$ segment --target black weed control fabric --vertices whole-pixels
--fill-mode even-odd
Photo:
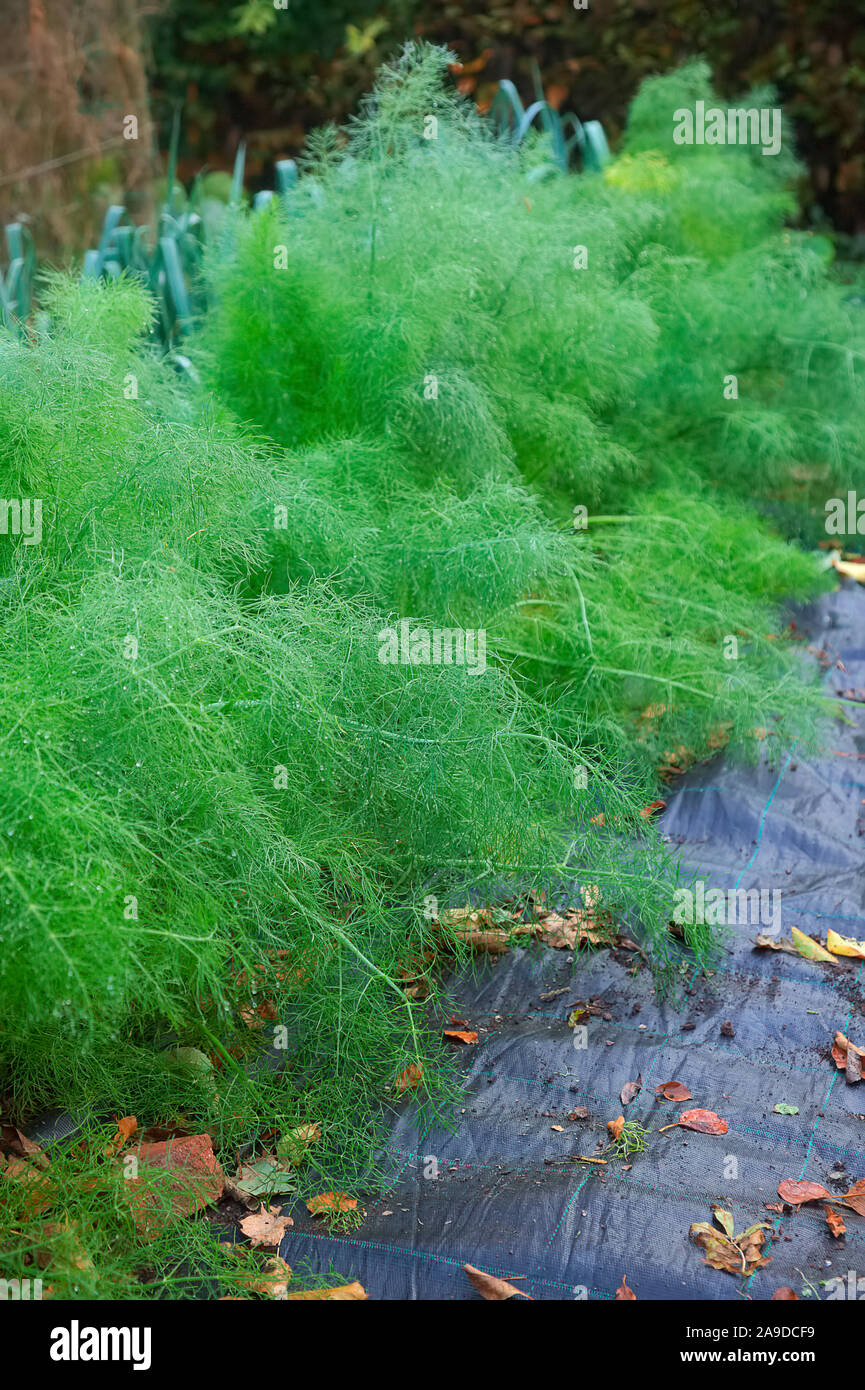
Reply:
[[[367,1213],[361,1229],[344,1238],[330,1237],[301,1207],[280,1252],[288,1260],[358,1278],[376,1299],[478,1299],[461,1268],[466,1262],[511,1280],[535,1299],[612,1299],[624,1275],[639,1299],[767,1299],[785,1283],[802,1293],[803,1275],[827,1297],[822,1281],[841,1278],[850,1297],[849,1270],[865,1275],[865,1219],[847,1213],[847,1237],[832,1239],[821,1206],[802,1207],[796,1215],[769,1212],[781,1180],[809,1178],[840,1194],[865,1172],[865,1082],[848,1086],[829,1052],[836,1029],[865,1043],[864,961],[842,959],[834,966],[752,946],[757,925],[733,926],[722,963],[710,979],[693,978],[682,1011],[657,999],[647,970],[632,975],[634,955],[604,950],[589,956],[575,975],[565,952],[516,950],[455,983],[453,1012],[479,1034],[479,1045],[466,1049],[467,1096],[455,1132],[419,1133],[407,1113],[392,1129],[395,1187],[386,1198],[362,1199]],[[663,831],[711,887],[781,890],[782,929],[865,937],[865,708],[846,707],[851,724],[831,722],[818,757],[805,759],[790,748],[780,767],[732,767],[720,758],[679,780],[664,817]],[[846,582],[796,621],[811,643],[828,654],[827,687],[835,691],[865,688],[865,592]],[[712,1220],[712,1202],[732,1210],[738,1231],[761,1219],[772,1224],[771,1264],[742,1280],[707,1266],[687,1233],[692,1222]],[[625,1113],[648,1129],[647,1151],[603,1167],[574,1161],[573,1154],[596,1155],[608,1121],[623,1112],[618,1093],[640,1073],[644,1088]],[[714,1110],[728,1120],[729,1133],[716,1138],[675,1128],[659,1133],[684,1107],[655,1099],[652,1088],[674,1078],[692,1091],[691,1105]],[[604,1012],[588,1021],[588,1047],[577,1052],[567,1016],[573,1000],[600,996]],[[568,1120],[577,1105],[589,1109],[588,1121]],[[798,1107],[796,1115],[774,1114],[777,1103]]]

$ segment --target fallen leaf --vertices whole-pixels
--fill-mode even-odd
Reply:
[[[723,1234],[707,1222],[693,1223],[689,1229],[690,1236],[706,1253],[705,1264],[736,1276],[748,1275],[771,1261],[761,1255],[766,1233],[771,1228],[765,1223],[755,1223],[739,1234],[735,1235],[732,1215],[718,1204],[713,1207],[714,1218],[723,1228]]]
[[[754,945],[753,949],[767,949],[795,954],[799,953],[790,938],[770,937],[764,934],[758,934],[754,941]]]
[[[827,1224],[833,1237],[838,1238],[846,1232],[846,1226],[840,1213],[831,1207],[827,1206],[825,1212]]]
[[[623,1276],[622,1282],[615,1294],[615,1301],[636,1301],[636,1294],[628,1286],[626,1276]]]
[[[138,1128],[137,1119],[134,1115],[133,1116],[115,1117],[115,1122],[118,1130],[109,1143],[107,1153],[113,1153],[117,1152],[132,1139]]]
[[[449,1040],[463,1044],[472,1045],[477,1044],[478,1040],[478,1034],[472,1031],[445,1029],[442,1035]]]
[[[630,1081],[626,1083],[621,1092],[620,1099],[622,1105],[626,1106],[639,1094],[642,1089],[642,1081],[640,1072],[636,1081]]]
[[[305,1291],[287,1294],[287,1301],[303,1300],[342,1301],[366,1300],[368,1296],[362,1285],[357,1280],[353,1283],[329,1288]]]
[[[799,1107],[780,1102],[773,1107],[773,1112],[784,1115],[798,1115],[799,1111]]]
[[[280,1301],[287,1300],[287,1288],[291,1278],[291,1267],[278,1254],[269,1258],[259,1273],[241,1276],[239,1280],[241,1286],[249,1290]]]
[[[839,1030],[834,1036],[832,1051],[832,1055],[838,1069],[845,1071],[845,1078],[849,1084],[855,1084],[862,1079],[863,1063],[865,1056],[865,1049],[852,1044]]]
[[[343,1212],[355,1209],[358,1205],[357,1200],[350,1197],[346,1194],[338,1191],[319,1194],[308,1201],[306,1205],[311,1215],[319,1215],[331,1211],[338,1211]]]
[[[483,931],[459,930],[454,933],[456,937],[475,950],[497,955],[508,953],[510,949],[509,935],[504,929],[493,929]]]
[[[860,1215],[865,1216],[865,1179],[856,1181],[843,1197],[832,1199],[839,1204],[844,1205],[855,1211]]]
[[[501,1301],[516,1296],[529,1298],[525,1293],[503,1279],[486,1273],[468,1264],[464,1264],[463,1268],[473,1286],[482,1294],[483,1298],[489,1301]]]
[[[706,1257],[704,1263],[728,1273],[738,1275],[746,1272],[746,1264],[741,1251],[735,1243],[707,1223],[692,1223],[689,1229],[689,1236],[705,1251]]]
[[[840,558],[837,551],[833,550],[830,554],[830,563],[840,574],[853,579],[860,583],[865,583],[865,564],[848,562]]]
[[[284,1235],[287,1228],[294,1225],[292,1217],[282,1217],[278,1207],[271,1207],[241,1219],[240,1228],[254,1246],[277,1247]]]
[[[865,941],[859,941],[853,938],[843,937],[830,928],[827,932],[827,949],[835,955],[865,959]]]
[[[695,1109],[682,1112],[677,1121],[670,1125],[663,1126],[659,1132],[678,1126],[702,1133],[714,1135],[722,1135],[728,1133],[728,1125],[727,1121],[710,1110],[700,1109]]]
[[[21,1158],[12,1158],[0,1170],[0,1183],[13,1183],[26,1185],[26,1191],[23,1195],[23,1212],[28,1215],[38,1215],[52,1207],[58,1199],[60,1194],[57,1184],[41,1165]]]
[[[286,1164],[296,1168],[302,1164],[307,1156],[307,1152],[311,1145],[319,1140],[322,1134],[319,1123],[307,1123],[295,1127],[287,1132],[278,1140],[276,1149],[277,1159]]]
[[[414,1089],[418,1086],[423,1079],[424,1072],[423,1066],[415,1063],[410,1063],[400,1075],[394,1084],[395,1089],[398,1093],[402,1093],[407,1090]]]
[[[784,1180],[777,1187],[778,1194],[787,1205],[797,1207],[803,1204],[830,1198],[831,1194],[819,1184],[808,1181]]]
[[[692,1098],[692,1093],[683,1083],[673,1080],[662,1083],[654,1088],[656,1093],[660,1093],[664,1099],[672,1101],[683,1102]]]
[[[552,1125],[550,1130],[557,1132],[564,1132],[564,1127],[560,1125]]]
[[[797,1293],[789,1286],[781,1286],[773,1292],[770,1301],[799,1301]]]
[[[40,1159],[42,1166],[46,1165],[48,1161],[39,1144],[28,1137],[18,1128],[10,1124],[3,1124],[0,1128],[0,1146],[8,1154],[20,1157]]]
[[[622,1131],[625,1122],[624,1117],[620,1115],[617,1119],[607,1122],[607,1127],[611,1136],[614,1141],[618,1139]]]
[[[233,1178],[225,1176],[225,1191],[230,1197],[249,1206],[255,1206],[260,1198],[292,1191],[296,1182],[289,1167],[278,1164],[272,1156],[267,1156],[248,1164],[243,1164]]]
[[[799,954],[805,958],[823,961],[837,965],[835,958],[820,944],[794,926],[791,930],[793,944]]]
[[[168,1050],[164,1055],[167,1062],[174,1068],[194,1073],[204,1088],[212,1093],[215,1089],[214,1069],[212,1060],[200,1050],[193,1047],[179,1047]]]

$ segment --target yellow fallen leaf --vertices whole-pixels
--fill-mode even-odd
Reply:
[[[825,961],[837,965],[835,958],[820,944],[793,926],[791,933],[793,944],[799,954],[805,958]]]
[[[339,1301],[366,1300],[368,1296],[364,1288],[357,1280],[352,1283],[336,1287],[298,1292],[288,1294],[286,1301],[303,1300],[319,1300]]]
[[[865,959],[865,941],[858,941],[853,938],[844,937],[829,928],[827,934],[827,949],[836,955]]]
[[[830,564],[841,574],[851,578],[860,583],[865,583],[865,564],[845,561],[838,556],[838,552],[832,551],[830,555]]]

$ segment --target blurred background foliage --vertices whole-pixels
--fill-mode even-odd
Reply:
[[[538,62],[551,104],[603,121],[613,138],[620,132],[628,105],[644,75],[668,71],[690,56],[706,55],[720,93],[732,96],[753,85],[774,82],[795,121],[801,152],[809,165],[813,199],[840,228],[865,233],[865,0],[713,0],[588,0],[587,9],[577,9],[571,0],[360,0],[277,0],[287,8],[275,10],[273,0],[250,0],[218,10],[211,0],[169,0],[154,25],[151,82],[155,109],[163,125],[169,104],[184,98],[187,111],[186,152],[193,164],[227,159],[240,133],[250,139],[251,175],[274,155],[296,153],[308,128],[329,119],[340,121],[352,110],[383,57],[411,34],[452,46],[465,66],[455,79],[482,107],[491,101],[498,79],[511,77],[525,97],[532,92],[532,63]]]
[[[0,75],[0,221],[29,221],[44,252],[68,252],[90,242],[108,203],[119,197],[146,219],[156,175],[155,147],[166,148],[174,110],[184,107],[179,176],[188,183],[200,169],[229,170],[240,139],[246,139],[249,186],[272,186],[274,159],[298,154],[308,131],[328,120],[342,122],[354,109],[380,63],[411,35],[450,45],[462,64],[453,79],[483,109],[491,102],[498,80],[508,76],[529,99],[537,63],[551,104],[603,122],[612,144],[621,130],[628,103],[646,74],[670,71],[689,56],[707,56],[720,94],[732,97],[753,84],[774,83],[795,124],[799,150],[809,169],[804,201],[813,222],[828,217],[861,253],[865,243],[865,0],[712,0],[485,0],[238,0],[238,4],[199,0],[4,0],[5,37]],[[139,116],[139,140],[122,139],[122,117],[132,111]]]

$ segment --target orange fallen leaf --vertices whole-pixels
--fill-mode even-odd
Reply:
[[[844,1205],[855,1211],[860,1215],[865,1216],[865,1179],[859,1179],[842,1197],[833,1199],[839,1204]]]
[[[498,1277],[486,1273],[468,1264],[464,1264],[463,1268],[473,1286],[482,1294],[483,1298],[489,1301],[502,1301],[517,1296],[526,1298],[530,1297],[510,1283]]]
[[[799,1301],[797,1293],[789,1286],[781,1286],[773,1292],[770,1301]]]
[[[607,1127],[611,1136],[614,1141],[618,1139],[624,1126],[624,1116],[621,1115],[614,1120],[607,1122]]]
[[[623,1276],[622,1282],[615,1294],[615,1301],[636,1301],[636,1294],[627,1286],[626,1276]]]
[[[827,1224],[833,1237],[837,1238],[846,1233],[846,1226],[840,1213],[830,1206],[826,1206],[825,1211]]]
[[[287,1300],[287,1288],[292,1275],[291,1267],[277,1254],[267,1260],[260,1273],[239,1278],[241,1285],[249,1290],[280,1301]]]
[[[693,1131],[713,1135],[722,1135],[728,1133],[728,1124],[726,1120],[710,1110],[702,1109],[694,1109],[683,1112],[673,1124],[662,1127],[659,1133],[674,1127],[683,1127]]]
[[[452,1041],[470,1045],[477,1044],[478,1040],[478,1034],[472,1031],[449,1029],[445,1029],[443,1032],[444,1037]]]
[[[831,1194],[820,1184],[808,1181],[784,1180],[777,1187],[778,1194],[787,1205],[797,1207],[803,1204],[830,1198]]]
[[[134,1115],[133,1116],[115,1117],[115,1122],[117,1126],[117,1131],[110,1141],[106,1151],[110,1154],[115,1153],[131,1140],[138,1128],[137,1119]]]
[[[313,1215],[319,1215],[329,1211],[338,1211],[343,1212],[355,1209],[358,1205],[357,1200],[342,1192],[337,1191],[319,1194],[308,1201],[306,1205],[309,1212]]]
[[[415,1063],[410,1063],[397,1079],[394,1085],[397,1092],[402,1093],[410,1089],[414,1089],[419,1085],[423,1078],[424,1073],[423,1066]]]
[[[659,798],[640,809],[640,816],[647,819],[666,808],[667,802]]]

